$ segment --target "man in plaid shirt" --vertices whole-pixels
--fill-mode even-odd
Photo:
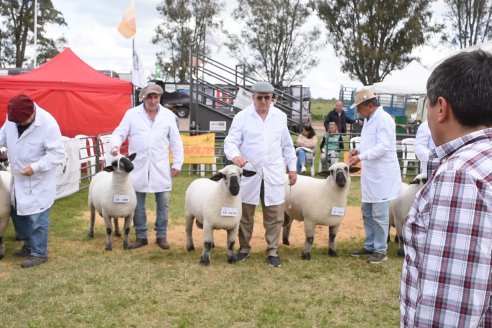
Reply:
[[[492,271],[492,59],[492,55],[479,50],[458,54],[448,59],[435,68],[427,82],[428,110],[427,118],[436,148],[429,159],[428,170],[429,180],[417,195],[405,223],[403,234],[406,255],[403,266],[400,297],[400,327],[492,327]]]

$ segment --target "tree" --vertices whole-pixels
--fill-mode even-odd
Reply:
[[[321,44],[320,39],[321,31],[315,27],[308,30],[305,26],[308,19],[314,10],[303,1],[299,0],[239,0],[236,8],[233,12],[233,18],[242,21],[245,25],[240,35],[228,34],[229,40],[226,44],[234,57],[239,60],[241,64],[245,65],[247,72],[256,74],[276,86],[289,85],[294,81],[298,81],[303,77],[304,73],[318,64],[318,60],[314,54],[319,48]]]
[[[189,48],[193,43],[200,44],[204,43],[205,28],[210,27],[216,27],[221,25],[221,21],[218,16],[223,5],[219,0],[165,0],[163,3],[157,6],[157,11],[164,21],[155,30],[156,34],[152,39],[152,44],[158,44],[162,43],[164,50],[156,54],[160,66],[164,68],[164,76],[175,78],[178,77],[179,81],[185,81],[188,74],[189,61],[190,55]],[[205,46],[205,52],[209,51]]]
[[[386,75],[395,69],[401,68],[407,63],[414,59],[411,55],[413,49],[424,44],[431,34],[440,30],[442,26],[431,23],[432,14],[429,10],[429,5],[434,0],[396,0],[389,2],[385,0],[340,0],[328,1],[318,0],[317,5],[319,17],[325,22],[329,37],[336,53],[340,58],[342,65],[341,69],[351,77],[359,80],[366,86],[383,80]]]
[[[2,31],[0,34],[0,65],[14,65],[21,68],[27,59],[25,53],[28,45],[34,44],[34,0],[6,0],[0,2],[0,17],[2,20]],[[45,27],[49,24],[66,25],[62,13],[54,8],[51,0],[38,0],[39,8],[37,20],[38,52],[38,62],[42,63],[60,52],[67,40],[62,37],[56,40],[46,37],[46,32]]]
[[[461,49],[480,43],[492,38],[491,22],[492,8],[492,0],[446,0],[446,2],[449,7],[450,11],[448,15],[451,21],[451,25],[455,32],[450,41],[454,44],[459,44]],[[443,39],[448,40],[448,35],[444,35]]]

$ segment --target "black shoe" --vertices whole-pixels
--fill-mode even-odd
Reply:
[[[356,257],[366,256],[371,255],[375,252],[371,251],[370,251],[364,248],[351,252],[351,256]]]
[[[268,256],[268,262],[270,266],[278,268],[281,267],[281,261],[279,257],[277,256]]]
[[[16,257],[27,257],[29,256],[31,252],[31,248],[27,246],[23,245],[21,249],[20,250],[13,253],[13,256]]]
[[[41,264],[47,262],[48,258],[47,257],[43,257],[29,256],[28,258],[23,261],[22,262],[20,265],[22,268],[30,268]]]
[[[367,262],[371,264],[379,264],[385,262],[387,259],[387,257],[385,253],[381,253],[375,252],[367,258]]]
[[[249,255],[249,253],[245,253],[239,252],[236,254],[236,261],[238,262],[246,260],[246,259]]]
[[[142,238],[137,238],[135,242],[135,243],[129,245],[128,249],[134,249],[142,247],[146,245],[148,245],[148,240],[147,238],[141,239]]]
[[[170,244],[168,243],[166,238],[165,237],[163,238],[156,238],[156,244],[161,248],[165,250],[169,249],[170,248]]]

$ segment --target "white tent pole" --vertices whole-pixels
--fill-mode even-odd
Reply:
[[[37,0],[35,0],[34,5],[34,68],[38,67],[37,66],[37,24],[38,8],[38,4]]]

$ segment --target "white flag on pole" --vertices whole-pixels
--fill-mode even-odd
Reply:
[[[134,47],[133,52],[133,60],[132,79],[132,83],[136,86],[142,88],[148,85],[147,80],[145,77],[144,68],[136,49]]]

